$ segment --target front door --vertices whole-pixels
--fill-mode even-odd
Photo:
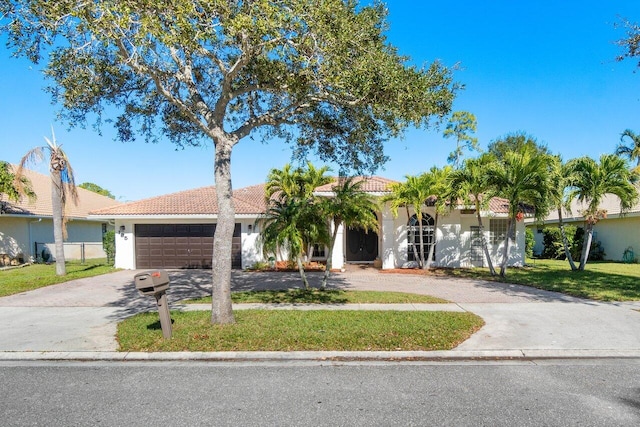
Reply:
[[[378,234],[372,231],[365,232],[365,230],[360,228],[349,228],[347,232],[346,241],[346,258],[347,262],[373,262],[378,255]]]

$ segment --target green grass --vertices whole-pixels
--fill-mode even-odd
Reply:
[[[260,303],[283,304],[333,304],[394,303],[448,303],[449,301],[426,295],[396,292],[362,291],[327,290],[323,291],[316,289],[290,289],[286,290],[246,291],[232,293],[232,303]],[[211,304],[211,296],[184,301],[189,304]]]
[[[525,268],[507,268],[507,275],[505,279],[491,277],[487,269],[454,269],[447,272],[451,275],[501,281],[508,283],[522,284],[545,290],[555,291],[579,297],[602,301],[627,301],[640,300],[640,264],[628,264],[613,262],[588,262],[584,271],[571,271],[569,265],[566,261],[533,259],[529,259]]]
[[[80,278],[96,276],[117,271],[114,267],[106,264],[106,259],[91,259],[82,264],[78,261],[70,261],[66,263],[67,274],[64,276],[56,276],[55,271],[55,264],[35,264],[19,268],[0,271],[0,297],[19,293]]]
[[[141,313],[118,324],[117,336],[121,351],[350,351],[448,350],[454,347],[468,338],[484,324],[481,318],[471,313],[443,312],[351,311],[242,310],[234,312],[236,323],[231,325],[210,325],[210,311],[172,312],[173,326],[173,337],[169,340],[163,340],[157,313]]]

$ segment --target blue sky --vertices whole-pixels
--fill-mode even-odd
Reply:
[[[621,17],[640,22],[640,2],[636,0],[614,1],[474,1],[388,0],[389,41],[416,64],[427,64],[437,59],[449,66],[456,66],[455,79],[466,86],[454,102],[454,110],[471,111],[478,119],[478,134],[481,147],[510,132],[523,131],[533,136],[566,159],[586,155],[596,158],[615,149],[621,132],[628,127],[640,133],[640,77],[635,61],[615,62],[620,49],[614,42],[624,36],[624,31],[613,26]],[[50,136],[51,125],[71,160],[78,183],[88,181],[108,189],[121,200],[134,200],[213,184],[213,150],[211,146],[178,150],[170,143],[146,144],[141,141],[125,144],[114,141],[111,129],[105,126],[101,137],[92,128],[67,130],[66,124],[55,121],[56,109],[43,89],[45,82],[37,68],[22,60],[15,60],[3,46],[0,50],[0,91],[2,98],[0,105],[0,159],[15,163],[32,147],[44,144],[44,136]],[[419,174],[434,165],[443,166],[455,143],[442,138],[442,129],[420,130],[408,130],[404,138],[386,143],[386,152],[392,159],[376,174],[401,181],[406,174]],[[271,168],[280,167],[290,160],[290,147],[278,141],[263,143],[246,139],[234,148],[232,170],[234,189],[262,182]]]

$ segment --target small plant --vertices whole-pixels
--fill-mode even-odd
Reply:
[[[253,271],[261,271],[268,270],[271,268],[269,263],[260,261],[256,262],[248,268],[248,270]]]
[[[113,265],[115,258],[115,250],[116,252],[115,243],[115,230],[108,230],[103,235],[103,248],[106,254],[107,258],[107,262],[109,265]]]
[[[43,263],[48,263],[51,256],[51,255],[45,247],[41,252],[41,258]]]

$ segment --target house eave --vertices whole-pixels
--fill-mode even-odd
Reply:
[[[130,214],[128,215],[90,215],[89,218],[99,220],[178,220],[195,219],[208,220],[218,220],[218,214],[161,214],[157,215],[143,214]],[[236,214],[235,219],[254,219],[256,218],[261,214]]]

